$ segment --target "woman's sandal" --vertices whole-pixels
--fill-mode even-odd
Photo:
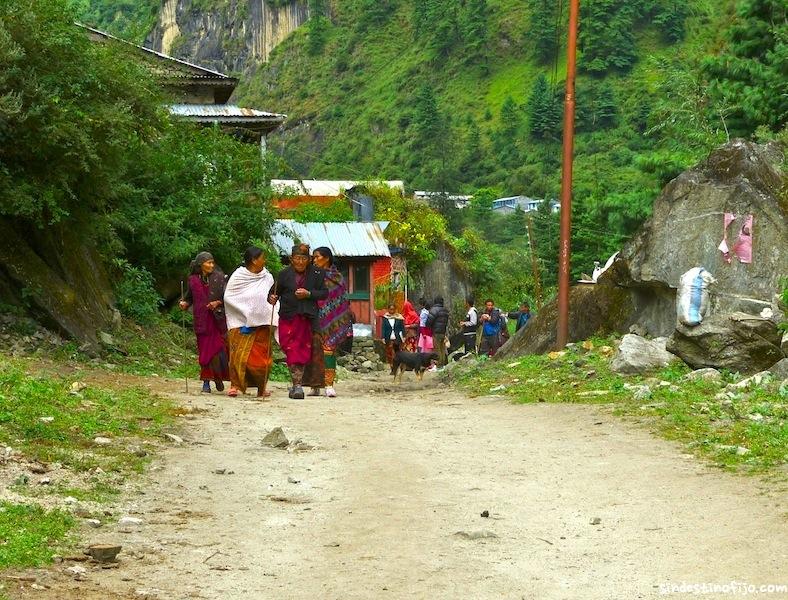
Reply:
[[[233,398],[238,396],[238,390],[234,388],[231,387],[228,392],[228,397],[233,397]]]

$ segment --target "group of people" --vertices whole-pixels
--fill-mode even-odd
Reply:
[[[383,340],[386,345],[387,357],[390,364],[396,351],[401,349],[411,352],[434,352],[438,354],[438,365],[445,365],[448,359],[447,352],[450,346],[447,336],[450,315],[444,304],[443,297],[437,296],[431,304],[423,298],[419,299],[420,311],[417,315],[410,303],[406,301],[403,306],[403,314],[398,313],[392,304],[383,318]],[[496,307],[492,299],[487,299],[481,314],[477,309],[473,298],[469,296],[466,300],[466,314],[464,319],[459,322],[465,353],[471,352],[493,356],[508,337],[507,319],[516,322],[515,332],[525,326],[531,317],[529,304],[523,302],[518,310],[505,313]]]
[[[352,333],[352,317],[345,281],[335,264],[332,251],[326,247],[317,248],[311,253],[307,244],[296,244],[292,249],[288,266],[280,271],[276,280],[266,267],[266,256],[260,248],[250,247],[245,251],[243,263],[227,278],[216,265],[211,253],[201,252],[194,259],[186,290],[180,302],[182,311],[192,306],[203,392],[211,392],[212,380],[218,392],[224,390],[224,381],[230,380],[228,395],[234,397],[252,387],[256,387],[258,397],[270,396],[267,386],[273,361],[272,344],[275,339],[284,353],[291,379],[288,397],[301,399],[305,397],[304,387],[311,387],[311,395],[319,395],[324,388],[327,397],[335,397],[336,350]]]
[[[515,332],[519,330],[526,325],[531,317],[529,304],[523,302],[518,310],[504,314],[496,307],[492,299],[486,299],[483,312],[479,315],[475,307],[473,298],[466,298],[466,305],[467,313],[464,321],[460,323],[464,338],[464,346],[465,352],[476,352],[492,357],[509,337],[507,321],[512,319],[515,323]]]

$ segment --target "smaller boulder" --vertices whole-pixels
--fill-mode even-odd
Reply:
[[[619,347],[611,363],[611,370],[617,373],[631,375],[640,375],[666,367],[677,358],[666,351],[664,338],[659,340],[649,340],[633,334],[627,334],[623,338]]]
[[[682,378],[685,381],[720,381],[722,377],[721,373],[717,369],[711,368],[703,368],[692,371]]]
[[[713,315],[698,326],[690,327],[679,324],[668,341],[667,349],[694,368],[710,367],[748,374],[752,374],[769,368],[785,356],[779,346],[781,336],[775,323],[767,319],[743,313],[726,314]]]
[[[788,379],[788,358],[783,358],[769,369],[769,372],[778,380]]]

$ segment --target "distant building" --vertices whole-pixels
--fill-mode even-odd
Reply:
[[[173,102],[168,106],[170,114],[177,119],[205,125],[218,124],[224,130],[242,139],[259,144],[264,152],[266,145],[266,135],[281,126],[287,115],[227,104],[239,82],[237,78],[166,55],[116,37],[110,34],[81,24],[76,24],[86,31],[89,38],[94,42],[123,44],[136,53],[170,96]]]
[[[494,200],[492,204],[492,210],[499,214],[507,214],[515,212],[518,208],[524,212],[530,212],[537,211],[541,204],[546,200],[540,199],[535,199],[524,196],[513,196]],[[556,200],[549,200],[550,204],[551,212],[558,212],[560,205]]]
[[[454,202],[456,208],[460,209],[465,208],[473,197],[472,195],[467,195],[449,194],[442,192],[418,191],[414,191],[414,200],[430,203],[429,202],[440,199],[444,197]]]

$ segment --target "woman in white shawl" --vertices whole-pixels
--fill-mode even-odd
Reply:
[[[228,395],[235,398],[239,392],[244,393],[248,387],[256,387],[258,397],[271,395],[266,389],[272,363],[271,342],[273,332],[271,328],[277,325],[278,306],[273,306],[267,301],[274,283],[272,275],[265,267],[265,256],[260,248],[250,246],[244,254],[244,265],[235,270],[228,281],[225,290],[224,302],[228,331],[230,379],[231,385]]]

